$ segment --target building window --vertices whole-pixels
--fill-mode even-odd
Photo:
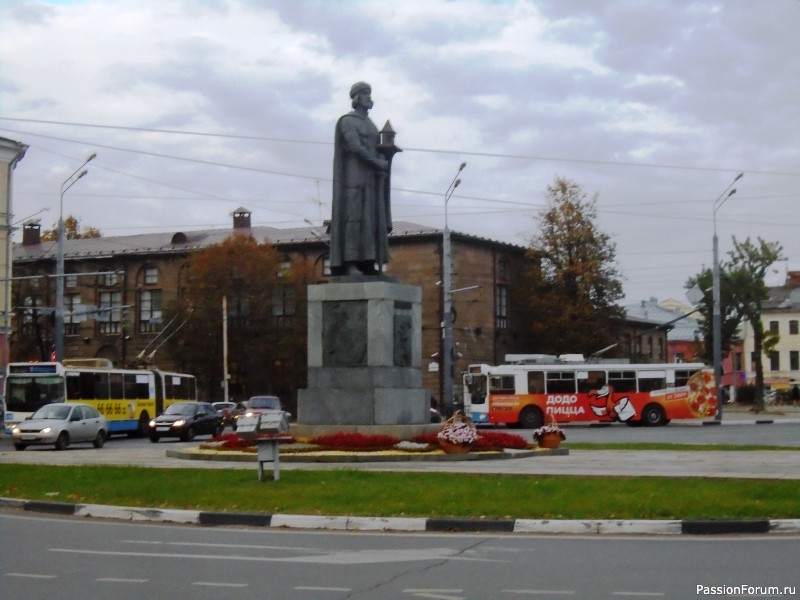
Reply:
[[[799,333],[798,326],[798,320],[790,320],[789,323],[789,334],[792,335],[796,335]]]
[[[24,306],[23,313],[23,335],[27,337],[38,337],[40,327],[39,322],[39,318],[41,314],[40,310],[43,305],[42,299],[26,296],[23,302]]]
[[[503,282],[508,281],[509,277],[509,260],[505,257],[501,257],[498,262],[498,279]]]
[[[790,351],[790,371],[800,371],[800,351]]]
[[[278,268],[278,272],[277,274],[279,278],[284,278],[288,277],[291,273],[291,269],[292,265],[291,260],[285,257],[284,257],[280,263]]]
[[[73,288],[77,287],[78,281],[78,276],[75,274],[67,274],[64,279],[65,283],[65,288]]]
[[[775,351],[769,352],[770,368],[771,371],[779,371],[780,367],[779,352]]]
[[[103,285],[106,287],[113,287],[117,285],[118,281],[118,276],[116,271],[108,270],[103,276]]]
[[[145,285],[156,285],[158,282],[158,269],[153,266],[148,266],[144,268],[144,281]]]
[[[80,323],[85,320],[85,311],[81,304],[80,294],[68,294],[64,296],[64,335],[78,335]]]
[[[107,291],[99,293],[99,312],[97,321],[100,334],[116,334],[120,332],[120,327],[122,311],[121,292],[117,291]]]
[[[243,294],[243,285],[236,285],[236,295],[229,298],[227,303],[228,319],[228,323],[232,330],[244,330],[250,326],[251,318],[250,302],[248,297]]]
[[[139,319],[139,333],[149,333],[161,330],[162,321],[161,298],[161,290],[143,290],[140,296]]]
[[[291,326],[293,318],[296,313],[296,294],[293,287],[286,285],[279,285],[273,288],[272,299],[272,313],[274,326],[278,328],[287,328]]]
[[[769,324],[769,332],[772,334],[776,334],[776,336],[779,332],[779,325],[778,321],[770,321]]]
[[[508,286],[504,285],[497,285],[496,312],[496,329],[506,329],[508,326]]]

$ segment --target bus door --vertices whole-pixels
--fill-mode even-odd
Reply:
[[[464,402],[465,410],[472,420],[476,423],[489,423],[487,395],[488,387],[488,378],[486,374],[476,372],[465,374],[464,397]]]

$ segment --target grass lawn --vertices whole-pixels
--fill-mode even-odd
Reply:
[[[162,469],[108,466],[3,465],[0,471],[0,497],[141,507],[190,509],[215,511],[326,515],[540,519],[721,519],[800,518],[800,481],[696,478],[480,475],[476,474],[367,472],[347,469],[331,471],[283,470],[279,482],[257,482],[256,470]]]

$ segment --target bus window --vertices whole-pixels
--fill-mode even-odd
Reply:
[[[636,371],[609,371],[608,376],[608,385],[612,387],[614,391],[618,393],[627,392],[636,392]]]
[[[601,389],[606,383],[606,375],[605,371],[590,371],[588,372],[584,372],[587,376],[578,378],[578,393],[587,394],[591,391]]]
[[[110,397],[113,399],[123,399],[123,375],[120,373],[111,373],[110,376]]]
[[[550,372],[547,372],[547,394],[554,394],[575,393],[576,389],[576,377],[574,371],[554,371]]]
[[[691,376],[699,371],[693,370],[675,370],[675,386],[679,387],[688,385],[688,381]]]
[[[509,395],[515,394],[514,379],[514,375],[492,375],[490,378],[490,394]]]
[[[472,404],[483,404],[486,402],[487,390],[487,378],[482,375],[469,375],[467,381],[468,391]]]
[[[543,371],[531,371],[527,373],[528,387],[528,394],[543,394],[545,391],[545,380]]]
[[[94,398],[100,400],[109,400],[109,378],[108,373],[93,373],[94,393]]]
[[[648,371],[650,370],[642,370],[638,372],[638,388],[640,392],[650,392],[652,391],[666,389],[667,385],[666,380],[666,373],[662,370]]]
[[[84,399],[81,393],[81,380],[77,373],[67,373],[66,379],[67,395],[68,400],[79,400]]]
[[[95,391],[93,373],[91,372],[81,372],[78,374],[79,384],[79,392],[77,397],[83,400],[91,400],[95,399]]]

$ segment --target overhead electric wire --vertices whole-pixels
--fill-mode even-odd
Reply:
[[[404,151],[465,156],[535,161],[561,162],[637,168],[650,168],[723,173],[742,172],[742,168],[713,167],[659,163],[641,163],[629,161],[615,161],[586,158],[578,158],[489,152],[469,151],[448,149],[404,147]],[[174,135],[182,135],[271,142],[328,146],[333,146],[332,142],[261,136],[248,136],[236,134],[225,134],[209,132],[187,131],[113,125],[5,117],[0,116],[0,120],[28,123],[76,127],[110,129]],[[800,177],[800,172],[764,171],[746,169],[749,174]],[[32,132],[15,132],[37,135]],[[308,177],[296,175],[303,178]]]

